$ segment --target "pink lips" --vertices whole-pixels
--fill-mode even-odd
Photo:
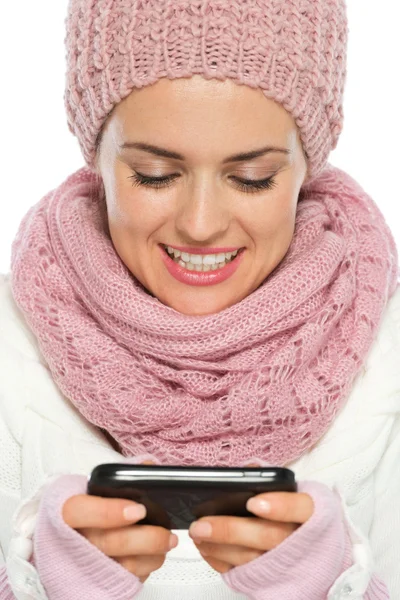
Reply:
[[[188,285],[197,286],[202,286],[213,285],[225,281],[235,273],[241,262],[245,253],[244,251],[238,253],[234,259],[224,267],[218,270],[205,272],[191,271],[177,264],[167,253],[162,246],[159,246],[162,259],[169,273],[180,282]],[[212,249],[207,249],[207,252],[203,252],[196,248],[196,252],[190,253],[205,254],[212,254],[222,252],[211,252]],[[227,252],[237,250],[234,247],[233,249],[223,250]],[[173,247],[182,251],[187,251],[177,247]]]

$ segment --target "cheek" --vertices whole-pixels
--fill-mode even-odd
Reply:
[[[124,185],[117,188],[112,198],[107,202],[108,208],[108,217],[110,225],[113,229],[130,235],[133,240],[149,236],[161,226],[167,217],[167,212],[164,205],[158,199],[153,197],[146,191],[139,189],[128,187]]]
[[[254,237],[260,239],[264,239],[266,242],[279,239],[285,240],[292,237],[293,233],[296,215],[297,200],[292,193],[284,194],[281,193],[274,196],[269,196],[263,203],[262,207],[252,213],[252,228],[254,232]]]

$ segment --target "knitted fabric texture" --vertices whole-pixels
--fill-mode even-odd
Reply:
[[[376,334],[384,308],[396,288],[398,275],[398,254],[392,234],[376,204],[349,175],[331,165],[316,180],[300,189],[294,236],[286,256],[258,289],[236,304],[213,315],[191,316],[179,313],[148,294],[118,256],[107,232],[106,218],[98,198],[98,178],[86,166],[72,175],[58,188],[49,193],[25,215],[12,248],[11,282],[13,295],[33,331],[57,385],[90,422],[110,433],[125,456],[148,452],[167,464],[236,465],[254,456],[274,465],[283,465],[300,456],[320,439],[345,401]]]
[[[94,170],[97,143],[107,119],[115,106],[135,89],[152,84],[164,76],[172,79],[201,74],[207,79],[215,78],[223,80],[228,77],[237,83],[261,89],[266,96],[281,104],[294,118],[298,127],[309,167],[308,179],[316,177],[326,165],[330,151],[336,147],[343,125],[343,98],[346,75],[348,24],[344,0],[229,0],[96,0],[70,0],[66,26],[67,73],[66,77],[65,102],[69,130],[77,137],[87,165]]]

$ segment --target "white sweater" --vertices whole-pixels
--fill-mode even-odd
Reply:
[[[330,600],[360,600],[374,570],[388,586],[391,599],[400,600],[400,286],[385,310],[376,340],[344,406],[323,438],[300,459],[286,465],[295,472],[297,480],[316,480],[340,491],[348,527],[352,533],[354,565],[335,582],[328,596]],[[6,562],[9,581],[17,600],[47,599],[38,575],[29,561],[31,543],[42,485],[53,476],[64,473],[88,474],[95,465],[105,462],[117,462],[123,457],[113,449],[99,430],[86,421],[56,386],[38,348],[35,337],[28,328],[12,297],[8,277],[0,276],[0,542],[0,565]],[[162,568],[151,575],[139,596],[141,600],[178,599],[187,600],[229,600],[243,598],[229,589],[218,574],[205,563],[185,531],[179,531],[180,544],[169,555]]]

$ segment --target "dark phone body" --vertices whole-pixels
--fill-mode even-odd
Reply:
[[[91,495],[129,499],[145,505],[147,509],[146,518],[137,523],[162,526],[171,529],[188,529],[192,521],[204,516],[217,515],[253,516],[246,508],[246,502],[250,497],[264,492],[279,491],[297,492],[297,486],[294,473],[289,469],[277,467],[259,468],[192,467],[141,465],[128,465],[117,463],[101,464],[94,468],[88,480],[87,493]]]

